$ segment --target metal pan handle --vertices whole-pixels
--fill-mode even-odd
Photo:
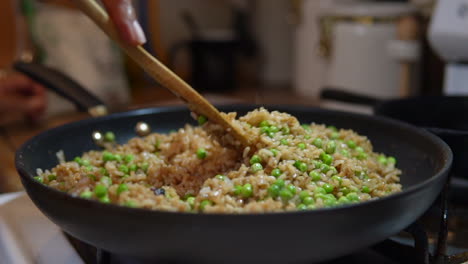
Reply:
[[[322,91],[320,97],[323,99],[333,100],[336,101],[349,103],[354,104],[368,106],[374,106],[381,102],[382,101],[378,99],[373,97],[345,91],[338,89],[325,87]]]
[[[57,70],[46,66],[35,63],[16,62],[13,66],[14,69],[22,73],[66,99],[75,104],[78,110],[87,112],[94,116],[107,115],[107,108],[104,102],[94,95],[68,76]]]

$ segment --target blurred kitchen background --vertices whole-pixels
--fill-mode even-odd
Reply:
[[[444,64],[429,46],[426,33],[436,0],[213,0],[134,0],[139,19],[148,37],[147,49],[214,103],[299,104],[371,113],[369,108],[319,99],[323,89],[330,88],[386,99],[419,95],[436,95],[442,93]],[[105,101],[116,111],[137,108],[181,103],[169,92],[155,83],[130,61],[85,17],[74,8],[71,1],[51,0],[0,0],[0,34],[0,75],[7,75],[14,61],[35,61],[60,69]],[[0,150],[0,192],[22,189],[13,165],[13,151],[26,139],[44,129],[89,116],[75,112],[73,105],[50,93],[46,114],[38,124],[18,120],[1,127]]]

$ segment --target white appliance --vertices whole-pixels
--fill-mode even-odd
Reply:
[[[436,5],[429,31],[429,37],[430,43],[434,49],[447,63],[445,72],[444,93],[448,95],[468,95],[468,0],[439,0]]]
[[[397,26],[400,18],[415,13],[416,9],[411,4],[386,2],[331,0],[318,1],[314,0],[303,0],[303,18],[296,31],[295,86],[298,93],[305,96],[318,97],[321,89],[326,86],[337,88],[347,91],[384,98],[398,97],[400,95],[401,65],[402,61],[416,63],[419,59],[419,43],[415,41],[403,41],[398,39]]]

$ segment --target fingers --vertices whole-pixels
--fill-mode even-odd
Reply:
[[[17,113],[28,116],[34,120],[38,119],[43,113],[46,107],[46,99],[45,88],[41,85],[35,82],[23,75],[15,74],[7,77],[7,78],[0,80],[0,115],[12,115],[13,113]]]
[[[111,19],[115,25],[119,34],[122,39],[130,45],[140,45],[146,43],[146,38],[144,33],[141,27],[136,18],[135,11],[132,6],[130,0],[102,0],[103,3]]]
[[[5,95],[0,97],[0,112],[19,112],[25,114],[33,114],[37,112],[43,111],[46,102],[44,96],[29,96],[27,97],[15,95]]]
[[[25,76],[20,74],[13,74],[1,80],[0,81],[0,95],[3,94],[10,94],[12,93],[25,94],[25,95],[34,93],[34,89],[38,89],[34,87],[34,82]]]

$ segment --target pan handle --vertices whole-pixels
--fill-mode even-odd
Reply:
[[[322,99],[326,99],[343,102],[359,105],[370,106],[374,106],[382,101],[378,99],[370,96],[369,96],[351,92],[340,90],[342,89],[331,88],[325,87],[321,92],[320,96]]]
[[[16,62],[13,66],[15,70],[19,71],[35,81],[43,85],[47,88],[53,91],[62,97],[75,104],[78,110],[87,112],[93,116],[101,116],[107,114],[107,108],[102,100],[101,100],[83,87],[78,83],[63,73],[57,70],[40,64],[34,63]]]

